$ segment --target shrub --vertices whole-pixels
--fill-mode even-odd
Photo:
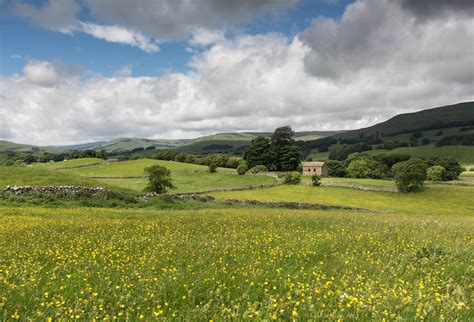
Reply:
[[[387,171],[386,167],[382,164],[369,157],[366,157],[361,159],[355,160],[350,163],[347,170],[350,177],[355,178],[368,178],[379,179],[385,176]]]
[[[171,181],[171,172],[164,167],[157,165],[153,165],[144,169],[145,173],[148,177],[149,181],[145,189],[145,191],[153,192],[158,193],[162,193],[166,192],[168,188],[175,188]]]
[[[410,160],[398,163],[394,165],[392,169],[397,187],[400,192],[411,192],[420,190],[427,175],[427,170],[428,166],[426,162],[420,159],[410,159]]]
[[[262,172],[267,172],[268,170],[268,168],[264,165],[257,165],[253,167],[249,170],[249,171],[254,174],[256,174]]]
[[[297,172],[291,172],[293,173],[289,173],[284,176],[284,183],[286,184],[290,184],[295,185],[300,183],[301,181],[301,175]]]
[[[326,162],[328,167],[328,172],[329,176],[334,177],[346,177],[347,175],[347,170],[344,164],[344,162],[335,160],[330,160]]]
[[[472,168],[469,169],[470,172],[474,172],[474,167]]]
[[[446,170],[444,167],[437,165],[436,165],[429,168],[428,167],[427,174],[427,180],[434,181],[443,181],[443,179],[445,176]]]
[[[312,182],[312,186],[321,186],[321,176],[320,176],[316,174],[314,174],[311,178]]]
[[[457,160],[451,157],[447,157],[443,158],[436,158],[429,161],[430,165],[438,165],[444,167],[446,171],[443,177],[443,181],[448,181],[457,179],[462,172],[463,172],[463,168],[462,167],[457,161]]]
[[[242,164],[241,162],[237,168],[237,173],[240,175],[245,175],[246,171],[247,173],[248,168],[246,163],[244,162],[242,162]]]
[[[208,171],[211,173],[215,173],[217,170],[217,163],[213,161],[211,161],[208,166]]]

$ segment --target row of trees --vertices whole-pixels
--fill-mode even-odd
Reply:
[[[198,155],[186,153],[181,153],[175,150],[162,150],[157,152],[150,156],[151,158],[159,160],[163,160],[180,162],[189,163],[208,166],[213,167],[223,167],[236,169],[242,161],[240,159],[234,156],[226,154],[216,154]]]
[[[25,164],[40,163],[45,163],[53,161],[56,162],[62,161],[66,159],[91,158],[96,158],[107,159],[107,154],[105,150],[96,151],[92,150],[84,150],[82,151],[73,151],[69,153],[50,153],[46,152],[42,153],[36,152],[37,153],[24,152],[20,152],[8,151],[0,153],[0,165],[8,166],[12,166]]]
[[[388,154],[370,155],[366,153],[356,153],[350,155],[345,161],[331,160],[327,161],[328,168],[330,176],[337,177],[368,178],[376,179],[387,178],[393,178],[393,166],[399,163],[408,161],[411,159],[410,155],[400,154]],[[455,158],[449,157],[444,158],[420,159],[430,168],[435,166],[443,169],[440,176],[435,178],[431,175],[432,181],[448,181],[457,179],[464,169]]]

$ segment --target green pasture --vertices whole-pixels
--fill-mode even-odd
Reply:
[[[77,159],[74,159],[66,160],[58,162],[40,163],[33,165],[36,167],[48,169],[59,169],[75,167],[82,166],[94,165],[96,164],[105,162],[105,160],[96,158],[81,158]]]
[[[450,215],[454,216],[465,215],[472,215],[474,211],[474,188],[470,187],[439,185],[426,185],[421,193],[404,194],[395,192],[388,192],[366,191],[343,187],[333,187],[327,186],[315,187],[303,185],[292,186],[284,185],[252,191],[217,192],[211,194],[220,200],[231,198],[245,200],[302,202],[368,208],[374,210],[403,214],[432,215]]]
[[[198,192],[210,190],[249,187],[256,187],[263,185],[275,183],[276,180],[272,177],[264,176],[241,176],[232,174],[201,172],[195,172],[193,173],[171,173],[172,181],[176,188],[168,190],[171,193],[177,193]],[[147,184],[147,179],[118,179],[95,179],[99,184],[104,183],[109,186],[129,189],[142,193]]]
[[[114,162],[110,162],[90,167],[63,170],[66,172],[84,176],[109,176],[114,177],[137,176],[144,176],[144,169],[149,166],[156,165],[163,166],[172,171],[181,170],[194,170],[207,171],[208,167],[206,166],[170,161],[147,159],[138,159],[138,160]]]

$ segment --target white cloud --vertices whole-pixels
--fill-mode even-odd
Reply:
[[[53,62],[29,62],[23,76],[0,77],[0,124],[8,124],[8,137],[12,140],[31,143],[53,144],[81,142],[125,136],[158,137],[188,137],[215,132],[254,130],[269,131],[280,125],[289,124],[298,130],[322,130],[363,127],[386,119],[396,114],[474,99],[473,86],[474,81],[472,47],[473,32],[468,19],[449,12],[448,19],[432,18],[420,21],[395,2],[372,1],[366,0],[349,6],[340,21],[319,18],[302,34],[290,39],[280,34],[240,35],[227,40],[202,31],[193,41],[201,46],[189,63],[192,71],[188,73],[168,73],[161,77],[129,77],[126,67],[121,77],[108,78],[100,76],[84,79],[68,76]]]
[[[53,86],[57,81],[59,76],[58,76],[54,67],[51,63],[43,61],[30,60],[25,66],[23,70],[24,75],[27,80],[35,84],[42,86]]]
[[[118,26],[111,26],[101,25],[90,23],[78,22],[74,25],[70,26],[70,30],[86,33],[98,39],[105,40],[109,42],[124,44],[140,48],[142,50],[150,53],[159,51],[159,47],[155,41],[139,32],[134,31]]]

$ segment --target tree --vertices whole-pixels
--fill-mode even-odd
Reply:
[[[412,192],[420,190],[423,185],[423,182],[426,180],[428,164],[423,160],[419,159],[410,159],[410,160],[398,163],[393,166],[392,169],[397,187],[400,192]]]
[[[215,173],[217,170],[217,166],[218,166],[216,161],[215,160],[211,160],[211,161],[208,166],[208,169],[210,173]]]
[[[296,144],[292,137],[294,133],[293,132],[290,126],[284,126],[276,129],[270,139],[270,149],[271,161],[270,168],[279,171],[295,171],[300,163],[301,156],[301,152],[299,148]],[[268,168],[268,164],[262,163],[262,164],[266,164]]]
[[[245,150],[243,158],[247,162],[247,166],[251,168],[257,165],[264,165],[271,170],[276,171],[291,171],[296,170],[300,162],[301,152],[292,137],[293,132],[289,126],[277,128],[270,138],[258,137],[252,140],[251,146]]]
[[[434,181],[443,181],[443,179],[445,176],[446,170],[444,167],[437,165],[436,165],[427,169],[427,180]]]
[[[376,161],[371,157],[362,157],[364,158],[357,159],[351,162],[347,168],[349,176],[353,178],[368,178],[379,179],[385,176],[387,172],[387,168],[381,163]]]
[[[445,157],[443,158],[436,158],[429,161],[430,165],[438,165],[444,167],[446,171],[443,177],[443,181],[448,181],[457,179],[459,176],[463,171],[463,167],[457,161],[457,160],[452,157]]]
[[[247,148],[244,152],[243,158],[247,163],[247,167],[253,167],[256,165],[262,164],[268,166],[271,161],[270,154],[270,139],[265,137],[257,137],[251,141],[251,146]]]
[[[145,168],[145,173],[148,177],[149,181],[145,189],[145,191],[153,192],[158,193],[165,193],[169,187],[171,189],[175,188],[171,181],[171,172],[163,166],[155,165]]]
[[[329,176],[334,177],[346,177],[347,175],[347,170],[343,162],[341,161],[334,160],[330,160],[326,162],[326,163],[328,167],[328,172]]]

